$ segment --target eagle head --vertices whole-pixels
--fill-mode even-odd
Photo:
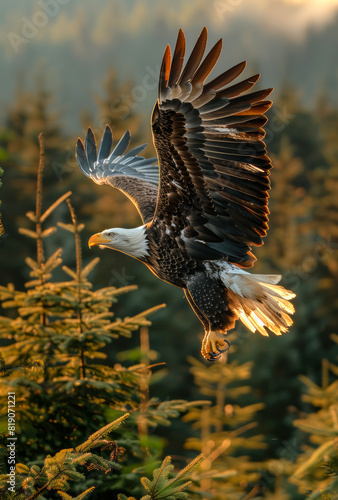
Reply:
[[[141,226],[133,229],[115,228],[107,229],[99,233],[97,233],[91,236],[88,242],[89,248],[95,246],[99,246],[99,248],[110,248],[119,251],[136,258],[141,259],[149,255],[149,249],[145,226]]]

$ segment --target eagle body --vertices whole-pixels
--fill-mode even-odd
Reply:
[[[84,145],[79,138],[77,145],[77,160],[82,171],[96,183],[110,185],[123,191],[136,206],[144,224],[134,229],[111,228],[94,235],[89,240],[89,247],[111,248],[125,253],[143,262],[159,279],[183,289],[187,300],[204,327],[205,333],[202,345],[202,356],[211,361],[217,360],[228,346],[225,336],[239,318],[252,331],[257,331],[268,337],[268,329],[277,335],[284,333],[292,323],[290,316],[295,310],[289,301],[295,295],[277,284],[282,276],[253,274],[246,271],[254,265],[255,258],[251,252],[252,246],[260,246],[268,228],[268,200],[270,160],[266,153],[263,127],[267,120],[265,113],[272,103],[266,99],[272,89],[247,93],[258,80],[259,74],[237,83],[232,82],[244,71],[245,63],[240,63],[207,83],[206,81],[221,53],[220,40],[203,59],[207,41],[207,31],[204,27],[188,60],[184,66],[185,43],[184,32],[180,29],[173,57],[168,45],[165,51],[160,72],[158,97],[152,114],[151,125],[157,158],[146,159],[138,155],[147,145],[141,145],[126,152],[131,134],[127,131],[111,153],[112,131],[106,126],[98,153],[94,133],[89,128]]]
[[[149,243],[149,256],[145,258],[145,263],[153,273],[160,279],[168,283],[181,288],[185,287],[186,278],[196,271],[198,265],[191,256],[184,256],[180,242],[180,238],[175,236],[174,232],[171,233],[163,227],[164,223],[160,221],[156,224],[151,225],[146,230],[147,239]]]

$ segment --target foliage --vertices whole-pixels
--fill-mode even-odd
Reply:
[[[25,212],[31,210],[32,201],[35,196],[35,169],[31,167],[38,164],[40,155],[38,136],[41,131],[44,135],[45,147],[45,157],[51,167],[45,173],[44,185],[46,197],[50,199],[57,199],[65,190],[59,181],[60,172],[69,171],[69,156],[67,152],[69,145],[69,139],[64,136],[59,118],[53,109],[53,100],[52,95],[46,88],[44,77],[38,77],[36,83],[36,91],[28,91],[20,85],[16,93],[16,100],[11,109],[8,110],[6,122],[0,133],[0,149],[5,167],[6,188],[2,196],[3,223],[7,234],[6,242],[0,248],[0,257],[2,261],[7,260],[1,276],[4,282],[12,281],[21,288],[27,276],[24,273],[23,264],[25,256],[34,252],[34,240],[24,238],[17,234],[17,227],[26,226]],[[53,243],[53,238],[45,242],[52,254],[58,248]],[[64,208],[60,204],[51,217],[60,216]],[[21,203],[13,203],[13,191],[17,192],[15,198]]]
[[[52,457],[50,455],[45,458],[43,466],[32,465],[30,468],[23,464],[18,463],[16,466],[16,481],[15,492],[8,498],[19,499],[28,498],[32,500],[36,498],[45,499],[45,495],[47,491],[56,490],[62,498],[74,498],[64,493],[70,489],[70,481],[83,482],[85,479],[85,475],[77,470],[80,466],[85,466],[88,471],[95,470],[105,473],[120,467],[113,460],[113,452],[108,460],[91,451],[94,449],[111,449],[114,442],[105,440],[105,437],[119,426],[130,415],[126,414],[98,431],[83,443],[75,448],[62,450]],[[4,490],[7,486],[8,476],[3,474],[0,478],[0,489]],[[78,500],[84,498],[95,488],[89,488],[76,497]]]
[[[323,364],[322,386],[319,386],[306,377],[301,378],[307,389],[303,397],[304,401],[311,404],[317,410],[294,422],[295,426],[309,436],[309,443],[303,446],[302,452],[297,459],[296,468],[291,479],[298,487],[301,492],[308,495],[309,500],[322,499],[324,494],[329,498],[337,498],[338,482],[338,366],[324,359]],[[338,336],[334,334],[333,338],[338,344]],[[334,381],[329,380],[334,375]]]
[[[61,450],[53,458],[49,455],[45,459],[42,467],[35,465],[28,467],[20,462],[16,466],[16,482],[15,491],[9,494],[7,498],[19,500],[27,499],[31,500],[36,499],[47,500],[46,492],[56,491],[60,497],[66,500],[81,500],[90,496],[95,489],[95,486],[88,488],[75,497],[70,496],[67,492],[70,488],[70,482],[84,483],[86,475],[77,469],[85,468],[89,472],[94,470],[105,474],[109,473],[114,469],[120,469],[120,467],[114,460],[117,456],[116,451],[118,447],[116,443],[105,439],[107,435],[117,428],[130,416],[126,414],[94,433],[83,443],[74,448]],[[173,468],[171,464],[171,457],[166,457],[160,467],[153,472],[154,479],[151,481],[145,477],[140,478],[144,489],[150,493],[142,496],[141,500],[154,500],[158,499],[177,500],[187,498],[187,494],[183,491],[191,485],[191,481],[186,481],[190,474],[204,457],[198,456],[186,467],[175,476],[170,478]],[[8,487],[8,474],[0,476],[0,491]],[[111,452],[108,460],[92,451],[97,449],[101,451],[109,449]],[[118,500],[134,500],[134,496],[128,498],[123,494],[118,494]]]
[[[176,500],[183,500],[189,497],[188,496],[187,492],[183,491],[191,486],[191,481],[184,482],[199,464],[203,458],[203,456],[199,455],[182,470],[172,478],[169,477],[173,470],[173,466],[171,463],[171,457],[166,457],[163,461],[160,467],[153,472],[153,480],[143,477],[141,481],[144,487],[149,493],[141,498],[141,500],[155,500],[159,499]],[[119,495],[117,500],[135,500],[134,496],[128,498],[124,495]]]
[[[207,366],[186,356],[198,353],[201,328],[179,290],[162,283],[138,263],[116,253],[102,251],[100,264],[79,241],[109,225],[125,226],[136,223],[136,212],[128,200],[106,187],[97,187],[78,173],[73,153],[74,138],[66,137],[50,106],[51,96],[40,79],[36,92],[17,91],[17,99],[0,134],[0,157],[5,166],[2,213],[7,237],[0,240],[2,268],[0,327],[2,352],[0,390],[5,402],[8,390],[17,392],[17,451],[23,474],[54,465],[66,456],[69,471],[73,460],[81,479],[68,481],[69,491],[49,490],[47,498],[79,498],[95,486],[98,498],[159,496],[158,490],[144,491],[139,478],[152,477],[156,468],[168,473],[168,458],[160,465],[165,454],[172,454],[176,472],[201,450],[206,456],[190,476],[192,483],[186,491],[190,497],[215,498],[226,495],[228,499],[262,498],[271,500],[313,498],[334,499],[337,486],[336,443],[337,394],[335,356],[337,349],[329,339],[337,329],[337,151],[336,133],[338,113],[321,97],[314,110],[301,107],[296,89],[287,89],[272,110],[266,138],[269,153],[273,153],[270,229],[264,246],[256,251],[258,261],[253,272],[283,273],[283,284],[297,293],[295,324],[287,336],[263,339],[235,328],[228,363]],[[112,453],[118,466],[105,475],[76,463],[76,450],[86,437],[129,412],[129,418],[116,430],[107,449],[94,449],[92,454],[107,461]],[[100,102],[101,121],[95,125],[101,130],[107,121],[112,124],[116,140],[125,129],[138,130],[139,117],[129,113],[124,120],[117,120],[123,102],[117,101],[122,90],[130,94],[131,84],[120,86],[113,72],[108,75],[104,97]],[[44,173],[44,197],[51,205],[45,207],[41,195],[33,213],[32,202],[35,190],[35,173],[31,167],[40,158],[37,134],[44,130],[48,168]],[[167,309],[152,306],[164,300],[171,304]],[[6,466],[5,448],[0,449],[1,465]],[[142,283],[142,293],[137,293],[133,282]],[[153,318],[150,349],[148,326]],[[0,432],[6,432],[6,423],[3,417]],[[165,370],[157,350],[169,366]],[[83,121],[84,131],[92,120]],[[319,380],[322,362],[324,377]]]
[[[88,276],[99,260],[95,258],[83,267],[80,236],[84,224],[79,224],[69,199],[70,193],[63,194],[43,212],[42,183],[44,164],[43,143],[40,137],[41,154],[38,172],[35,212],[28,212],[27,216],[34,225],[34,229],[20,228],[21,233],[36,241],[36,259],[26,258],[31,278],[24,291],[17,290],[13,284],[0,287],[2,307],[12,312],[7,316],[0,316],[0,331],[2,338],[10,340],[3,347],[3,358],[1,364],[2,378],[0,388],[4,410],[8,391],[16,393],[16,446],[28,465],[22,465],[20,471],[28,476],[21,483],[31,489],[35,484],[41,488],[68,488],[68,478],[77,480],[87,487],[94,480],[77,473],[75,466],[96,460],[94,456],[70,453],[69,445],[78,453],[88,451],[85,445],[79,445],[84,436],[129,411],[132,415],[115,442],[105,443],[106,448],[113,449],[120,462],[119,470],[112,470],[108,478],[95,477],[95,484],[101,496],[106,491],[141,492],[139,462],[144,461],[145,470],[152,472],[163,449],[163,441],[158,437],[148,435],[148,428],[155,429],[160,425],[170,425],[170,420],[191,407],[203,403],[180,400],[162,401],[158,398],[149,396],[149,386],[152,382],[152,370],[161,367],[161,363],[151,365],[148,361],[158,355],[148,349],[147,328],[150,324],[148,317],[164,305],[154,307],[130,317],[119,318],[110,310],[118,295],[135,290],[136,286],[110,287],[93,290]],[[62,265],[61,250],[56,250],[50,257],[46,256],[44,240],[57,230],[55,226],[44,228],[45,222],[59,204],[67,200],[72,223],[59,223],[60,228],[73,235],[75,242],[76,264],[75,270],[65,265],[61,267],[68,277],[67,281],[53,281],[53,271]],[[141,328],[141,352],[134,359],[142,362],[127,367],[117,362],[113,367],[107,361],[106,347],[121,337],[128,337]],[[5,464],[6,446],[4,442],[2,449],[2,463]],[[55,449],[62,449],[53,459],[44,455],[55,453]],[[2,430],[6,431],[7,423],[3,417]],[[78,486],[74,485],[75,493],[84,494],[78,490]],[[57,468],[57,481],[52,474]]]
[[[199,388],[200,393],[210,399],[212,404],[201,408],[193,408],[183,417],[184,421],[189,422],[198,433],[195,437],[187,438],[185,445],[186,449],[195,450],[203,453],[206,458],[201,465],[201,471],[195,475],[203,492],[209,492],[215,500],[239,498],[240,492],[245,492],[249,485],[259,480],[261,464],[250,460],[244,451],[257,450],[266,448],[262,435],[256,435],[251,431],[258,425],[254,420],[258,411],[262,409],[264,405],[260,403],[240,405],[241,396],[250,393],[250,388],[247,384],[251,377],[252,363],[239,364],[236,360],[228,361],[224,356],[222,361],[216,365],[207,366],[196,359],[190,358],[191,368],[195,383]]]

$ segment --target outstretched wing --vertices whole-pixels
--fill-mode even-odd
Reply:
[[[97,155],[96,139],[91,128],[88,129],[85,145],[79,137],[76,149],[78,163],[84,174],[92,179],[96,184],[107,184],[120,190],[129,197],[136,207],[140,214],[144,223],[151,221],[154,215],[157,199],[158,191],[159,173],[158,166],[153,164],[158,158],[146,159],[137,155],[144,150],[147,144],[144,144],[130,150],[126,153],[130,140],[130,132],[127,130],[121,139],[110,154],[112,143],[112,132],[109,126],[107,125],[104,132],[99,150]]]
[[[153,224],[165,224],[165,228],[192,257],[202,260],[224,258],[243,267],[251,267],[255,259],[250,250],[251,245],[261,245],[268,228],[268,200],[270,160],[266,154],[263,138],[265,134],[262,127],[268,119],[263,115],[273,103],[264,99],[271,93],[272,89],[241,95],[257,83],[259,74],[235,84],[227,86],[243,72],[246,63],[240,63],[206,84],[205,80],[215,66],[221,52],[222,41],[217,42],[202,62],[207,40],[207,29],[203,28],[189,59],[184,68],[185,41],[183,30],[179,31],[175,52],[171,61],[170,46],[166,48],[162,64],[159,85],[159,95],[153,112],[152,123],[153,138],[159,161],[160,171],[159,197]]]

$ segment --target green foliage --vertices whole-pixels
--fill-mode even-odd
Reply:
[[[201,328],[183,299],[181,291],[160,282],[137,262],[113,252],[101,252],[101,265],[80,242],[86,239],[88,228],[93,232],[113,224],[123,226],[136,222],[137,213],[127,199],[108,188],[94,186],[77,169],[73,155],[73,140],[63,136],[57,119],[50,111],[48,94],[40,81],[37,94],[20,92],[0,136],[0,159],[6,162],[6,189],[3,193],[3,220],[8,238],[1,239],[0,258],[2,262],[0,329],[2,356],[0,356],[1,433],[6,433],[6,392],[15,390],[17,397],[18,478],[27,478],[27,487],[42,488],[50,479],[53,489],[41,491],[42,498],[135,498],[165,498],[174,492],[166,487],[174,477],[171,472],[164,483],[148,480],[141,486],[140,478],[169,472],[168,458],[160,465],[166,452],[174,457],[175,470],[202,451],[205,456],[198,468],[190,473],[191,484],[185,492],[190,497],[237,500],[257,498],[272,500],[335,499],[337,484],[337,368],[333,362],[336,350],[328,338],[337,328],[337,179],[337,111],[321,103],[315,111],[301,109],[295,92],[287,91],[278,104],[288,120],[279,124],[277,112],[270,123],[278,125],[278,133],[267,131],[268,150],[273,153],[270,230],[264,246],[258,250],[255,272],[282,272],[284,285],[297,293],[295,324],[290,333],[282,338],[262,339],[236,329],[230,355],[235,352],[236,361],[209,366],[191,358],[191,373],[185,356],[198,351]],[[116,140],[127,127],[136,132],[139,121],[131,113],[126,120],[118,120],[119,102],[115,101],[123,88],[130,92],[130,85],[120,86],[111,72],[106,84],[106,97],[101,102],[101,130],[107,121],[113,125]],[[51,200],[49,208],[42,203],[42,166],[35,211],[31,211],[36,183],[31,165],[39,159],[39,148],[36,131],[44,129],[48,167],[44,175],[45,199]],[[78,451],[85,438],[130,411],[130,416],[101,447]],[[118,465],[105,473],[95,468],[101,459]],[[6,470],[6,446],[0,448],[0,465]],[[149,306],[168,299],[171,303],[169,310]],[[150,314],[155,314],[150,349],[148,332]],[[156,350],[163,352],[169,368],[165,370]],[[142,293],[137,293],[133,282],[142,282]],[[68,470],[54,481],[54,471]],[[76,184],[71,202],[67,191]],[[109,274],[115,269],[127,271],[120,274]],[[323,356],[323,381],[319,376]],[[90,453],[91,461],[80,461]],[[177,418],[186,413],[183,423]]]
[[[183,417],[184,421],[191,423],[192,427],[198,432],[197,436],[186,439],[185,445],[186,449],[201,451],[206,458],[201,465],[201,471],[195,476],[203,491],[212,493],[214,499],[233,498],[239,498],[240,492],[245,492],[250,484],[259,480],[261,464],[251,461],[244,451],[265,449],[266,445],[263,441],[263,436],[253,434],[252,431],[257,425],[254,420],[258,411],[262,409],[264,405],[260,403],[255,403],[243,406],[239,404],[241,397],[250,392],[249,382],[252,372],[252,363],[239,364],[236,360],[229,361],[224,357],[222,362],[208,366],[190,357],[191,369],[195,383],[199,388],[201,394],[211,399],[211,404],[200,408],[193,408]]]
[[[309,499],[314,500],[321,497],[324,493],[330,499],[338,490],[338,366],[323,359],[323,374],[321,387],[306,377],[302,377],[302,381],[305,385],[307,390],[302,399],[317,409],[304,418],[295,421],[294,425],[309,436],[309,442],[305,445],[296,462],[296,469],[290,479],[298,486],[300,492],[307,494]],[[332,336],[337,344],[338,335]]]
[[[94,431],[97,427],[106,423],[100,404],[108,407],[114,393],[115,410],[122,411],[130,396],[127,388],[135,390],[134,407],[137,403],[138,376],[140,367],[132,367],[127,370],[113,370],[101,363],[108,356],[100,350],[118,336],[129,336],[141,326],[150,325],[147,317],[161,306],[150,309],[145,313],[123,319],[115,318],[111,308],[118,295],[132,291],[136,288],[132,286],[119,288],[109,287],[94,291],[87,277],[99,260],[95,259],[83,268],[79,235],[83,225],[78,225],[72,208],[69,204],[73,225],[62,226],[74,235],[77,258],[76,272],[64,265],[62,270],[70,276],[71,281],[51,282],[52,271],[62,264],[60,249],[46,259],[42,242],[50,235],[41,226],[55,207],[65,199],[66,195],[62,196],[42,214],[42,189],[43,155],[41,155],[38,179],[36,212],[28,214],[29,219],[34,221],[36,230],[26,235],[36,240],[37,250],[37,259],[26,258],[26,262],[31,268],[31,280],[27,283],[25,292],[17,291],[12,284],[0,288],[1,307],[15,309],[18,313],[12,317],[0,316],[0,333],[13,341],[3,349],[7,364],[2,369],[11,376],[2,387],[3,396],[9,384],[15,389],[19,400],[28,403],[19,407],[17,414],[19,424],[18,439],[21,446],[30,445],[28,454],[49,453],[56,447],[76,442],[85,431]],[[46,433],[46,439],[42,442],[37,441],[37,432]],[[35,421],[40,421],[39,431],[36,427]],[[87,405],[88,414],[82,410]]]
[[[36,188],[35,181],[36,171],[33,165],[38,165],[40,154],[38,135],[43,131],[45,144],[45,155],[50,167],[45,173],[44,180],[45,192],[47,199],[54,200],[60,197],[65,191],[70,189],[71,181],[68,185],[66,190],[59,181],[57,165],[61,165],[63,171],[70,175],[69,166],[69,156],[66,152],[69,148],[69,139],[64,136],[58,116],[53,109],[53,99],[51,94],[46,88],[45,79],[37,78],[35,91],[25,89],[20,84],[16,90],[16,101],[7,112],[6,121],[0,132],[0,156],[3,150],[7,155],[3,159],[6,171],[6,188],[1,198],[3,202],[2,208],[3,220],[7,238],[3,241],[0,247],[0,258],[7,263],[3,268],[2,273],[3,283],[14,282],[16,286],[22,288],[27,276],[27,271],[24,267],[24,260],[27,255],[32,255],[35,245],[34,239],[28,239],[17,233],[17,227],[28,226],[23,214],[31,210]],[[54,217],[60,217],[65,208],[61,203],[48,219],[53,222]],[[48,246],[50,255],[57,249],[52,236],[44,243]],[[17,202],[13,203],[14,196]]]
[[[172,478],[173,466],[171,463],[171,457],[166,457],[159,468],[154,470],[152,481],[145,477],[141,478],[142,485],[150,493],[142,496],[140,500],[158,500],[162,499],[171,500],[182,500],[188,498],[188,492],[183,491],[191,486],[192,482],[187,480],[193,471],[200,463],[203,459],[203,455],[199,455],[193,460],[182,470],[173,477]],[[135,497],[127,497],[122,494],[118,495],[118,500],[135,500]]]
[[[170,500],[178,500],[188,498],[187,492],[182,491],[191,485],[191,481],[184,482],[191,473],[199,464],[203,458],[203,455],[199,455],[185,468],[181,471],[173,478],[169,480],[169,476],[173,469],[170,456],[165,458],[160,468],[156,469],[153,474],[153,480],[151,481],[146,478],[142,478],[141,481],[143,485],[150,493],[143,497],[142,500],[155,500],[163,498]]]
[[[24,291],[17,290],[13,284],[0,287],[0,297],[3,310],[10,310],[9,316],[0,316],[0,334],[3,339],[8,339],[0,359],[2,377],[0,387],[4,410],[0,430],[7,431],[6,400],[8,391],[15,392],[16,402],[16,418],[15,442],[18,450],[25,450],[25,463],[18,463],[16,469],[16,491],[9,494],[11,498],[46,498],[46,492],[55,492],[64,499],[88,497],[94,489],[91,484],[95,478],[95,488],[102,494],[123,491],[141,493],[140,476],[142,472],[152,472],[163,449],[163,439],[148,435],[148,428],[155,429],[160,425],[169,426],[171,420],[192,407],[206,402],[175,400],[162,401],[158,398],[149,396],[149,386],[152,382],[152,371],[163,363],[150,364],[150,359],[156,359],[157,353],[149,349],[148,327],[151,323],[148,317],[164,305],[157,306],[132,316],[117,318],[112,310],[118,296],[135,290],[136,286],[108,287],[95,290],[88,278],[99,259],[95,258],[83,266],[80,236],[84,226],[78,222],[69,199],[70,192],[62,195],[43,212],[42,184],[44,165],[44,146],[40,136],[40,157],[36,195],[36,211],[27,213],[27,217],[34,225],[34,229],[20,228],[20,233],[36,242],[36,259],[26,257],[26,263],[30,268],[30,278]],[[59,248],[51,256],[46,256],[45,239],[58,230],[56,226],[43,227],[57,207],[66,200],[72,223],[58,223],[59,227],[74,237],[76,260],[75,269],[62,264],[62,252]],[[167,459],[154,484],[143,481],[152,498],[183,498],[181,492],[188,484],[181,484],[196,463],[196,459],[176,477],[167,479],[172,467]],[[130,338],[139,329],[141,334],[141,349],[134,359],[138,364],[126,366],[117,363],[112,367],[107,361],[106,347],[122,337]],[[53,280],[54,271],[60,266],[69,279],[62,281]],[[6,465],[6,440],[0,449],[2,465]],[[8,475],[4,473],[0,480],[0,490],[6,491]],[[118,437],[113,442],[105,436],[115,429]],[[132,413],[122,430],[116,428],[128,417],[127,409]],[[79,444],[84,436],[94,432],[84,443]]]
[[[128,413],[98,431],[94,434],[85,442],[73,449],[65,449],[60,451],[53,457],[49,455],[45,458],[42,468],[34,464],[30,467],[20,463],[16,464],[16,481],[15,492],[9,497],[15,499],[20,500],[28,497],[32,500],[36,498],[44,499],[47,491],[56,490],[62,498],[68,499],[73,498],[81,499],[86,497],[94,488],[85,489],[78,497],[71,497],[66,492],[70,487],[70,482],[82,482],[86,479],[84,473],[78,471],[79,467],[84,467],[89,471],[94,469],[103,473],[107,473],[120,467],[114,461],[106,459],[96,453],[91,453],[93,449],[104,450],[107,446],[111,446],[112,442],[105,439],[107,435],[118,427],[128,417]],[[6,489],[8,476],[3,474],[0,478],[0,490]]]

